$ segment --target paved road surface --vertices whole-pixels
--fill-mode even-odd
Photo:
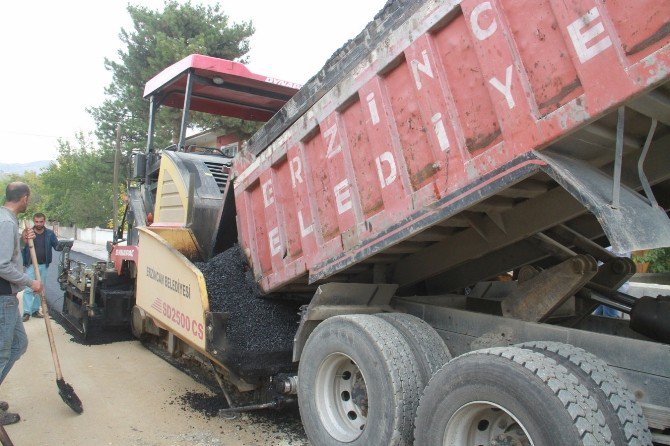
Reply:
[[[43,320],[31,318],[25,325],[30,342],[27,353],[17,362],[0,389],[0,400],[9,401],[12,410],[20,414],[23,421],[5,428],[16,446],[45,446],[49,445],[88,446],[114,445],[151,446],[288,446],[308,445],[300,428],[299,419],[295,411],[286,413],[268,412],[242,415],[234,420],[225,420],[215,416],[209,417],[201,410],[195,410],[192,404],[216,397],[208,389],[148,350],[136,340],[88,346],[73,341],[71,336],[59,324],[53,324],[54,334],[65,381],[71,384],[83,403],[84,413],[78,416],[64,404],[58,394],[53,364]],[[56,282],[57,266],[55,262],[50,269],[47,279],[48,300],[57,308],[61,293]]]

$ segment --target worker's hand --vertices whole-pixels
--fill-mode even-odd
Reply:
[[[42,292],[43,290],[43,286],[41,282],[42,281],[34,280],[33,280],[30,286],[33,292],[38,294]]]
[[[22,234],[22,238],[24,242],[24,243],[28,243],[29,238],[30,239],[34,239],[35,238],[35,234],[32,228],[27,228],[23,230]]]

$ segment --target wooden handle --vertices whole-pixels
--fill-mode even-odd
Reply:
[[[46,301],[44,286],[42,282],[36,255],[33,239],[28,239],[28,243],[36,280],[40,281],[42,283],[41,300],[41,307],[46,327],[51,350],[57,377],[58,380],[62,380],[62,374],[55,343],[50,320],[48,313],[48,309]],[[26,229],[28,228],[29,222],[26,219],[24,223]]]
[[[0,425],[0,443],[4,446],[14,446],[6,431],[2,425]]]

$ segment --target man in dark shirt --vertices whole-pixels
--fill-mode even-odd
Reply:
[[[36,213],[33,217],[33,231],[35,235],[34,244],[40,275],[43,281],[46,279],[48,267],[52,260],[52,248],[61,251],[62,249],[54,232],[45,227],[46,216],[42,213]],[[23,322],[29,321],[31,315],[36,318],[41,318],[43,317],[39,311],[40,307],[40,297],[29,288],[25,288],[23,295]],[[23,250],[23,260],[26,271],[31,279],[35,279],[35,274],[30,253],[29,246],[26,244]],[[24,244],[27,243],[26,230],[24,232]]]

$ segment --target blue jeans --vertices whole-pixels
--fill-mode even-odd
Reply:
[[[599,305],[601,306],[597,307],[593,314],[595,315],[599,315],[614,318],[619,318],[621,317],[621,313],[617,310],[612,308],[605,305]]]
[[[12,295],[0,295],[0,384],[2,383],[16,361],[26,352],[28,344],[28,340],[19,311],[18,298]]]
[[[34,293],[30,287],[26,287],[23,294],[23,314],[32,314],[40,309],[41,300],[39,295]],[[45,264],[40,264],[39,267],[40,276],[42,280],[42,283],[45,283],[47,276],[47,272],[48,266]],[[26,272],[30,278],[34,280],[36,279],[34,271],[34,267],[31,265],[26,268]]]

